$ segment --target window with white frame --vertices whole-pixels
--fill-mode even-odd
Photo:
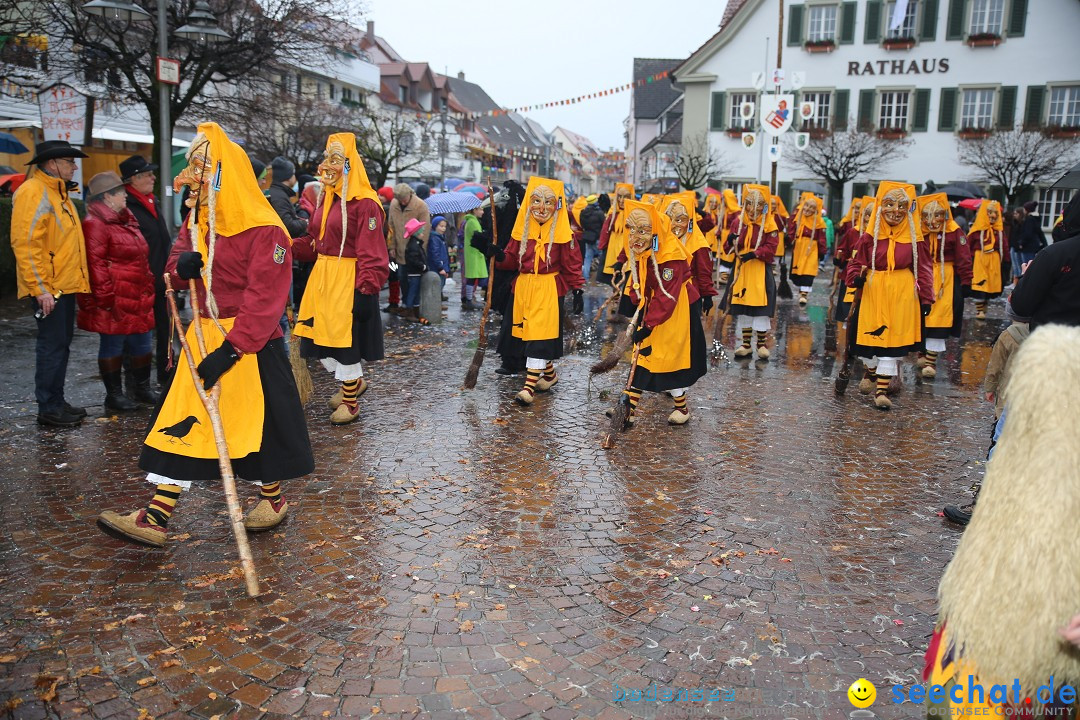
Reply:
[[[1040,191],[1038,211],[1040,215],[1041,226],[1044,231],[1051,231],[1055,223],[1072,197],[1074,190],[1066,188],[1051,189],[1047,188]]]
[[[802,121],[801,129],[805,130],[816,129],[828,130],[830,126],[832,91],[816,91],[814,92],[804,92],[801,97],[801,102],[813,102],[815,105],[814,114],[808,119]]]
[[[755,124],[756,110],[756,93],[743,93],[735,92],[730,94],[730,99],[729,120],[728,127],[734,129],[743,129],[747,130],[752,129]],[[749,118],[744,119],[742,116],[742,105],[746,102],[750,102],[755,103],[755,112],[751,114]]]
[[[984,34],[1001,35],[1003,24],[1005,7],[1005,0],[971,0],[971,18],[969,34],[974,35]]]
[[[991,129],[993,120],[993,108],[996,91],[992,88],[982,88],[980,89],[962,89],[962,96],[960,126],[960,130],[973,129]]]
[[[905,90],[901,91],[882,91],[879,96],[879,118],[878,127],[883,130],[892,129],[906,130],[910,113],[910,91]]]
[[[1080,86],[1061,86],[1050,88],[1050,96],[1048,118],[1048,125],[1056,127],[1068,127],[1073,128],[1080,127]]]
[[[885,37],[889,39],[908,38],[916,38],[918,11],[918,0],[907,0],[906,8],[901,7],[902,14],[898,19],[896,15],[897,5],[903,3],[896,0],[891,0],[887,3],[885,16],[886,30]],[[897,27],[893,28],[894,20],[899,20]]]
[[[812,42],[835,41],[837,34],[838,5],[812,5],[807,7],[807,31],[806,42]]]

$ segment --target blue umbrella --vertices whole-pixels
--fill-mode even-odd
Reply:
[[[432,215],[465,212],[473,209],[481,205],[481,200],[471,193],[455,192],[451,191],[432,195],[425,201]]]
[[[453,190],[459,186],[466,183],[467,181],[463,179],[459,178],[448,178],[440,185],[446,190]]]
[[[29,149],[16,137],[12,134],[4,132],[0,132],[0,152],[11,154],[20,154],[29,152]]]

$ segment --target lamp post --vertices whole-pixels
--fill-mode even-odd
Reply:
[[[437,122],[441,123],[441,128],[439,138],[440,173],[439,192],[445,191],[445,171],[446,157],[448,153],[447,126],[449,124],[447,108],[443,107],[440,111],[439,115],[433,118],[425,124],[425,133],[429,131],[433,123]]]
[[[172,223],[172,182],[171,163],[172,127],[170,113],[171,94],[170,85],[158,78],[159,171],[161,211],[168,222]],[[176,36],[202,44],[211,44],[229,39],[229,35],[219,27],[206,0],[197,0],[188,16],[187,24],[175,30]],[[91,0],[83,5],[83,10],[89,14],[124,23],[150,21],[153,16],[130,0]],[[158,60],[168,59],[167,0],[157,0]]]

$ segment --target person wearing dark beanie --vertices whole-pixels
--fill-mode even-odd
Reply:
[[[1030,201],[1023,205],[1022,214],[1023,218],[1019,225],[1014,229],[1014,237],[1010,244],[1013,251],[1013,273],[1018,279],[1021,274],[1023,264],[1030,262],[1034,259],[1035,255],[1047,245],[1046,239],[1041,226],[1041,218],[1038,212],[1038,202]]]

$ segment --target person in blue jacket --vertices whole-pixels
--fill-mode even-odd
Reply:
[[[445,240],[445,235],[448,225],[446,219],[442,216],[436,216],[432,221],[428,244],[428,270],[439,273],[442,287],[444,286],[450,271],[450,263],[449,254]]]

